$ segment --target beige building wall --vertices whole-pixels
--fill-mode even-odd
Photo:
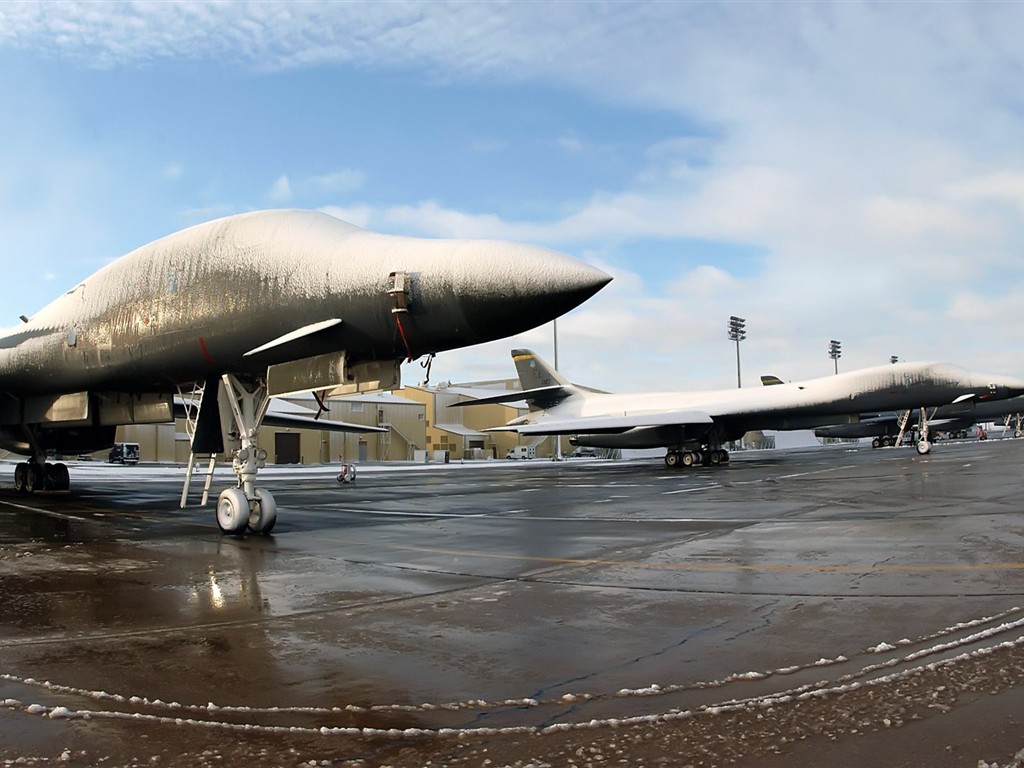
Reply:
[[[298,435],[298,461],[303,464],[326,464],[344,461],[411,461],[415,451],[424,449],[426,442],[424,409],[421,403],[398,398],[388,393],[331,399],[324,418],[369,426],[387,426],[389,431],[382,433],[339,433],[313,429],[264,426],[260,431],[258,446],[268,452],[267,464],[274,464],[287,457],[278,456],[279,435]],[[190,449],[184,419],[179,419],[173,424],[123,426],[118,428],[116,438],[120,442],[138,442],[140,446],[140,460],[147,462],[188,463]],[[309,409],[306,413],[312,417],[316,412],[312,397],[283,398],[283,401]],[[106,460],[106,452],[96,454],[97,459]]]
[[[513,447],[520,444],[517,434],[504,432],[490,433],[484,431],[489,428],[503,425],[521,414],[516,408],[501,404],[490,404],[459,408],[448,407],[451,403],[468,401],[473,398],[459,392],[456,388],[426,388],[409,386],[395,392],[401,396],[415,400],[423,404],[425,410],[427,451],[448,451],[451,460],[475,459],[479,455],[483,458],[489,457],[503,459]]]
[[[555,449],[554,438],[521,438],[512,432],[485,432],[489,428],[503,425],[522,414],[518,409],[504,404],[491,404],[451,409],[448,404],[473,399],[454,387],[428,388],[409,386],[396,391],[334,398],[327,402],[328,409],[323,418],[371,426],[388,426],[387,433],[340,433],[309,429],[262,427],[258,444],[268,453],[268,465],[279,462],[277,434],[298,435],[298,461],[304,464],[328,464],[344,462],[413,461],[417,451],[426,451],[432,460],[435,451],[447,451],[450,459],[503,458],[517,445],[535,445],[538,457],[551,457]],[[117,441],[139,442],[141,460],[148,462],[187,463],[190,451],[184,420],[172,424],[121,426],[117,432]],[[304,407],[310,417],[316,413],[314,400],[308,395],[283,399],[287,403]],[[562,437],[563,454],[568,455],[573,450],[566,437]],[[96,457],[106,459],[105,453]]]
[[[329,433],[327,448],[330,452],[326,460],[356,462],[363,460],[360,456],[366,456],[366,461],[412,461],[416,450],[423,450],[427,442],[425,408],[421,402],[387,393],[377,393],[369,395],[358,395],[329,400],[330,419],[373,426],[384,426],[389,428],[387,433]]]

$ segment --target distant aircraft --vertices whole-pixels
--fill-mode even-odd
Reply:
[[[1013,433],[1016,438],[1022,437],[1022,415],[1024,411],[1024,397],[1014,397],[1010,399],[971,403],[940,406],[932,410],[928,418],[929,423],[933,429],[941,429],[944,433],[963,432],[975,424],[1003,419],[1006,423],[1015,422]],[[913,429],[915,423],[920,421],[920,412],[916,409],[910,411],[867,414],[861,414],[859,423],[821,426],[814,430],[817,437],[849,438],[871,437],[873,448],[894,446],[904,431]]]
[[[192,453],[229,453],[239,485],[219,494],[216,521],[226,533],[271,532],[277,516],[273,496],[254,485],[267,454],[256,445],[261,423],[370,431],[376,428],[266,414],[270,396],[340,387],[351,392],[397,387],[402,360],[505,337],[547,322],[583,302],[611,280],[608,274],[562,254],[524,244],[479,240],[434,240],[376,234],[317,211],[272,210],[227,217],[171,234],[113,261],[14,329],[0,333],[0,447],[32,458],[16,466],[15,485],[20,491],[67,490],[71,482],[65,464],[46,464],[47,453],[76,454],[111,447],[117,425],[169,422],[192,393],[196,402]]]
[[[976,374],[945,363],[897,363],[805,381],[753,389],[625,394],[594,393],[571,384],[531,350],[513,350],[512,354],[523,390],[457,404],[464,406],[486,403],[526,400],[531,413],[490,431],[513,431],[523,435],[574,435],[574,445],[604,448],[637,448],[668,447],[665,462],[668,467],[725,464],[730,456],[723,446],[751,430],[769,429],[784,430],[812,428],[818,425],[857,421],[861,412],[904,409],[953,403],[967,405],[974,402],[1012,397],[1024,393],[1024,379]],[[927,419],[922,420],[918,453],[930,452]]]
[[[979,401],[969,400],[933,408],[927,418],[930,428],[949,434],[962,433],[975,424],[1002,418],[1008,428],[1011,421],[1015,422],[1014,437],[1021,438],[1024,419],[1024,397],[1012,397],[1007,399]],[[814,429],[815,436],[822,438],[836,438],[843,439],[872,437],[872,448],[890,447],[901,441],[904,434],[916,432],[921,419],[920,408],[898,412],[894,411],[883,413],[861,413],[857,422],[821,426]],[[763,375],[759,378],[765,387],[784,383],[779,377],[772,375]]]

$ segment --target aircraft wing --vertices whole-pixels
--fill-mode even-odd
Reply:
[[[281,428],[292,428],[313,429],[332,432],[373,433],[388,432],[387,428],[326,419],[317,419],[312,416],[307,416],[273,410],[269,410],[263,418],[262,423],[269,426]],[[180,398],[174,397],[174,418],[186,418],[186,407]]]
[[[541,419],[534,423],[516,424],[484,430],[489,432],[500,431],[512,431],[526,435],[621,433],[637,428],[664,426],[677,426],[701,424],[710,424],[714,421],[708,413],[700,411],[676,411],[646,412],[631,414],[548,419]]]
[[[311,429],[334,432],[369,433],[380,433],[387,432],[389,428],[364,425],[354,423],[287,414],[274,414],[268,413],[264,418],[262,423],[269,426],[285,428],[289,427]]]

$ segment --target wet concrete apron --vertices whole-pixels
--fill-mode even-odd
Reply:
[[[1024,739],[1018,718],[1024,638],[1024,525],[1019,468],[1024,441],[941,443],[928,458],[903,450],[838,449],[738,454],[728,467],[668,473],[659,463],[545,462],[361,473],[355,486],[338,486],[332,470],[265,473],[281,510],[274,537],[225,538],[216,530],[211,509],[177,511],[178,475],[148,468],[71,467],[75,492],[29,497],[0,490],[0,757],[25,764],[310,765],[677,765],[841,763],[844,753],[861,765],[976,765],[979,759],[1009,761]]]

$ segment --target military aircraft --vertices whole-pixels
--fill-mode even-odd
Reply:
[[[1006,426],[1015,421],[1013,435],[1019,439],[1022,435],[1022,415],[1024,411],[1024,397],[1015,397],[1010,399],[973,403],[940,406],[932,410],[928,417],[932,429],[940,429],[945,433],[964,433],[969,427],[982,422],[1004,420]],[[868,414],[861,414],[859,423],[853,424],[823,425],[814,429],[815,435],[819,437],[852,438],[871,437],[873,448],[893,446],[899,442],[905,431],[913,428],[914,423],[920,420],[920,413],[916,410],[909,411]]]
[[[741,438],[747,431],[764,429],[787,430],[812,428],[822,424],[855,423],[861,412],[917,408],[954,403],[966,408],[971,403],[1012,397],[1024,393],[1024,379],[976,374],[946,363],[899,363],[758,389],[736,389],[694,392],[612,394],[587,391],[572,384],[529,349],[511,351],[523,390],[457,403],[463,406],[486,403],[526,400],[531,412],[491,431],[513,431],[523,435],[573,435],[572,444],[602,448],[637,448],[668,447],[665,462],[669,468],[698,464],[719,465],[729,461],[725,443]],[[922,415],[918,453],[930,452],[927,419]]]
[[[31,459],[16,466],[15,486],[24,492],[71,487],[66,465],[46,463],[47,453],[76,454],[111,447],[117,425],[170,422],[176,415],[175,400],[196,402],[192,453],[228,453],[239,482],[218,497],[216,519],[223,532],[270,532],[276,520],[276,505],[270,493],[254,485],[267,454],[256,443],[261,424],[296,421],[296,417],[266,416],[269,397],[296,392],[333,389],[350,392],[397,387],[401,361],[500,338],[543,324],[583,302],[611,280],[607,274],[568,256],[534,246],[499,241],[425,239],[376,234],[318,211],[270,210],[225,217],[171,234],[111,262],[13,329],[0,333],[0,446]],[[376,429],[338,423],[314,422],[323,428]]]

